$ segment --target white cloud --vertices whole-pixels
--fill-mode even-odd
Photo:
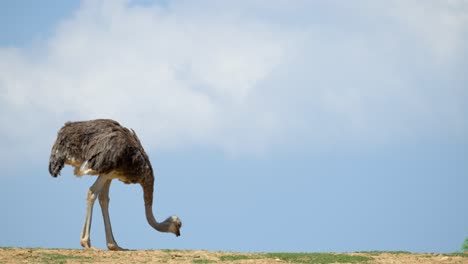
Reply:
[[[3,125],[0,132],[6,140],[17,139],[10,147],[27,152],[51,144],[56,132],[64,121],[107,117],[116,119],[139,132],[146,146],[168,149],[199,145],[221,149],[234,155],[258,153],[280,145],[300,146],[306,142],[321,148],[346,142],[390,142],[406,137],[417,137],[428,129],[438,130],[441,126],[463,132],[467,131],[464,101],[468,93],[455,82],[463,77],[450,71],[460,63],[456,56],[466,56],[467,33],[466,10],[444,8],[443,14],[430,7],[427,14],[405,2],[372,8],[373,4],[361,2],[345,13],[339,5],[327,4],[328,17],[310,18],[307,10],[319,13],[309,2],[300,2],[301,8],[273,4],[265,11],[261,10],[267,3],[247,4],[239,3],[236,7],[202,1],[198,7],[184,1],[171,2],[168,7],[134,5],[123,1],[84,1],[73,17],[61,23],[52,37],[46,41],[46,47],[33,57],[23,50],[0,48],[0,120]],[[425,42],[434,47],[432,58],[419,50]],[[367,24],[381,16],[386,18],[381,24]],[[427,74],[438,79],[434,82],[427,82]],[[435,25],[433,33],[424,22]],[[437,38],[434,32],[442,34],[444,42]],[[446,68],[437,67],[442,59]],[[424,37],[412,39],[407,34]],[[374,30],[381,25],[386,30]],[[434,22],[431,15],[441,19]],[[447,83],[454,87],[440,87]]]
[[[461,49],[465,49],[466,45],[468,32],[468,2],[464,0],[459,0],[439,1],[435,0],[423,1],[411,1],[399,0],[394,2],[394,4],[390,9],[390,13],[398,18],[404,27],[405,25],[408,31],[412,33],[426,44],[438,61],[442,63],[453,60],[459,54]]]

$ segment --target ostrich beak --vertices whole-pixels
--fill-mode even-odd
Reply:
[[[177,224],[177,229],[175,234],[178,238],[180,235],[180,228],[182,227],[182,223],[179,221]]]
[[[174,223],[173,222],[175,229],[174,235],[175,234],[178,238],[180,235],[180,228],[182,227],[182,223],[180,219],[176,216],[172,216],[172,220]]]

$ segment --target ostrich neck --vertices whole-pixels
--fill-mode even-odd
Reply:
[[[168,232],[169,226],[165,223],[158,223],[155,218],[153,214],[152,206],[153,202],[153,189],[154,179],[151,175],[151,178],[146,180],[142,185],[144,196],[145,208],[145,212],[147,220],[150,226],[161,232]]]
[[[161,232],[168,232],[169,228],[169,226],[165,223],[158,223],[154,217],[151,206],[145,206],[145,211],[147,220],[150,225],[155,229]]]

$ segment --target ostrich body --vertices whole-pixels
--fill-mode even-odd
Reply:
[[[93,204],[98,197],[104,221],[107,247],[111,250],[123,250],[116,242],[113,236],[108,209],[110,184],[113,179],[118,179],[125,183],[139,183],[143,188],[146,218],[148,222],[152,227],[161,232],[170,232],[179,237],[182,224],[178,216],[172,216],[160,223],[155,220],[152,209],[154,178],[152,167],[148,157],[134,131],[121,126],[118,122],[107,119],[94,120],[78,122],[67,122],[60,130],[52,149],[49,164],[49,173],[56,178],[65,164],[73,166],[75,176],[92,175],[97,175],[97,179],[87,192],[87,204],[86,215],[80,242],[85,249],[91,249],[90,233]]]

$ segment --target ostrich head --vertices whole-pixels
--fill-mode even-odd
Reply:
[[[165,228],[167,231],[168,232],[175,234],[176,236],[180,236],[180,228],[182,227],[182,223],[179,217],[175,216],[170,216],[172,217],[169,217],[160,224],[166,227]]]
[[[152,213],[152,212],[151,208],[147,207],[146,208],[146,214],[148,222],[152,227],[161,232],[166,232],[175,234],[176,236],[180,236],[180,229],[182,225],[182,223],[179,217],[175,216],[168,217],[167,219],[160,223],[156,221]]]

